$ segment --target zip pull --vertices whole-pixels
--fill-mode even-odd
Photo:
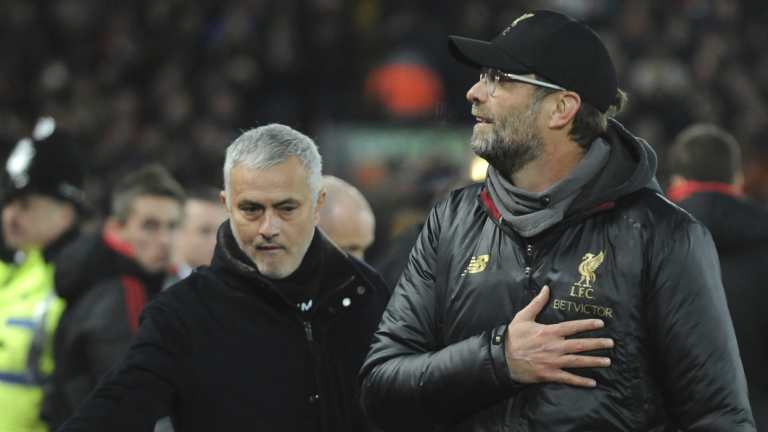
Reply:
[[[307,340],[310,342],[314,341],[313,335],[313,331],[311,322],[307,321],[303,321],[303,324]]]

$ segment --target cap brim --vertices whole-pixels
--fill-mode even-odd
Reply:
[[[527,67],[511,58],[502,50],[498,48],[490,42],[458,36],[449,36],[449,47],[452,55],[460,62],[469,66],[477,68],[488,67],[495,68],[512,73],[525,74],[530,72]]]

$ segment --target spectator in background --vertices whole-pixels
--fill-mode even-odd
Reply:
[[[173,236],[181,221],[185,196],[182,187],[161,165],[151,165],[128,174],[112,189],[111,212],[101,232],[86,235],[65,249],[57,263],[56,292],[68,302],[55,337],[55,370],[51,381],[46,390],[43,412],[44,417],[54,429],[63,423],[85,399],[102,377],[124,354],[138,329],[140,314],[145,304],[161,290],[171,264]]]
[[[0,262],[0,408],[0,431],[44,432],[47,428],[40,418],[40,409],[43,397],[43,385],[53,371],[53,335],[65,304],[53,290],[55,266],[54,262],[64,246],[76,238],[85,207],[83,188],[84,169],[81,163],[81,156],[73,137],[56,128],[55,122],[50,118],[42,118],[31,136],[20,140],[4,165],[2,191],[2,231],[7,247],[16,251],[14,262]]]
[[[186,200],[184,208],[184,219],[175,237],[173,250],[176,275],[178,279],[182,279],[190,274],[194,268],[210,264],[215,249],[217,228],[227,219],[226,208],[220,203],[220,190],[206,185],[186,190]]]
[[[360,191],[352,185],[334,176],[327,175],[322,177],[322,186],[326,193],[326,203],[320,211],[318,225],[328,237],[332,241],[344,251],[357,258],[363,260],[366,251],[374,241],[375,225],[375,217],[369,203]]]
[[[761,206],[768,208],[768,126],[763,130],[758,132],[750,136],[745,147],[744,168],[744,191],[745,195],[756,201]]]
[[[719,127],[707,124],[697,124],[682,131],[670,149],[668,163],[671,180],[668,197],[691,213],[711,231],[719,254],[723,282],[749,387],[750,400],[758,429],[768,427],[768,351],[765,334],[768,327],[768,291],[764,287],[768,277],[768,211],[745,198],[740,190],[743,178],[740,148],[735,138]]]
[[[312,139],[284,125],[271,124],[245,132],[228,147],[224,167],[224,200],[230,220],[219,228],[213,262],[165,291],[145,311],[137,339],[120,365],[60,431],[151,431],[157,417],[170,413],[174,429],[185,432],[231,430],[359,432],[369,430],[358,402],[357,374],[388,296],[380,277],[363,262],[339,251],[315,225],[325,197],[321,187],[321,158]]]

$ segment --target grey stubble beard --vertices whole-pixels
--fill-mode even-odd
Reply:
[[[518,172],[528,164],[541,156],[543,152],[543,139],[537,132],[535,128],[536,115],[538,111],[538,104],[534,104],[524,113],[511,113],[502,119],[498,119],[492,124],[490,133],[481,134],[475,131],[472,136],[470,144],[474,153],[485,160],[511,182],[511,176]]]

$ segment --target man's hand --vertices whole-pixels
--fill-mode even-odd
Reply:
[[[513,379],[521,383],[554,382],[584,387],[596,387],[595,380],[586,378],[564,371],[564,368],[608,367],[611,363],[610,358],[574,354],[601,349],[612,348],[614,344],[611,338],[596,338],[566,339],[566,337],[583,332],[603,328],[603,320],[593,319],[578,320],[549,325],[540,324],[534,321],[549,300],[549,287],[545,286],[537,296],[523,309],[519,311],[508,326],[505,344],[505,353],[508,366]]]

